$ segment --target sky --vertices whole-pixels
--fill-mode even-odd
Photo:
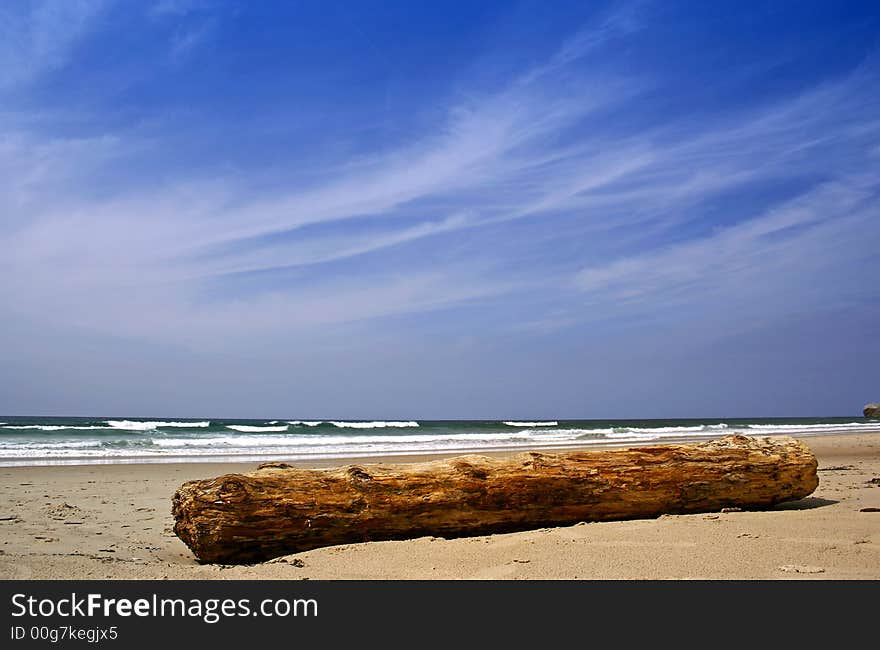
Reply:
[[[0,7],[0,412],[9,415],[384,419],[626,418],[860,416],[862,404],[880,399],[880,9],[876,2],[367,2],[246,2],[242,0],[11,0]]]

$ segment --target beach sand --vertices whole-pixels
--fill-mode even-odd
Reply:
[[[508,534],[455,539],[421,538],[404,541],[360,543],[318,549],[251,566],[201,565],[172,531],[171,495],[186,480],[254,470],[258,463],[220,464],[144,464],[0,468],[0,579],[639,579],[880,579],[880,513],[861,510],[880,506],[880,433],[802,438],[818,457],[820,485],[810,497],[762,511],[663,516],[657,519],[591,523]],[[400,458],[383,460],[398,463]]]

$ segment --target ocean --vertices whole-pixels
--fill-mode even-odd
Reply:
[[[880,421],[856,417],[745,419],[626,420],[463,421],[381,420],[374,421],[310,420],[249,420],[35,417],[0,416],[0,466],[169,462],[297,460],[370,457],[442,453],[474,453],[511,450],[548,449],[705,440],[735,433],[754,436],[775,435],[811,436],[809,435],[880,432]]]

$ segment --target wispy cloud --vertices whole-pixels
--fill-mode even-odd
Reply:
[[[0,291],[6,309],[36,318],[48,303],[62,307],[68,319],[82,328],[198,345],[232,336],[431,311],[526,291],[563,291],[545,317],[523,331],[545,332],[589,321],[590,305],[638,305],[649,310],[670,301],[700,302],[702,296],[790,268],[774,286],[809,293],[797,272],[819,273],[819,265],[801,260],[820,235],[847,237],[870,225],[877,191],[866,166],[877,162],[877,76],[870,66],[806,92],[703,120],[686,114],[619,122],[614,113],[636,110],[652,84],[620,72],[596,71],[588,64],[641,29],[639,14],[626,4],[618,13],[606,14],[495,93],[460,93],[452,97],[435,131],[415,133],[408,142],[331,168],[311,170],[307,184],[292,171],[288,188],[254,195],[260,172],[203,180],[189,178],[94,196],[74,190],[90,169],[122,164],[141,143],[126,133],[79,140],[7,129],[0,140],[0,168],[10,171],[0,193],[12,216],[0,234],[7,251],[0,268],[9,281]],[[736,203],[736,193],[768,180],[796,187],[767,206],[731,210],[711,232],[701,231],[704,210],[716,200]],[[159,15],[184,15],[202,5],[162,2],[154,8]],[[212,292],[214,286],[246,274],[247,291]],[[181,54],[201,39],[197,30],[180,35]],[[835,261],[847,255],[837,248],[824,257]],[[43,67],[55,58],[45,53]]]
[[[876,178],[849,179],[849,184],[830,182],[790,201],[712,235],[637,256],[623,258],[606,265],[584,269],[576,275],[576,283],[589,299],[618,304],[667,304],[704,302],[707,294],[738,286],[754,300],[755,294],[779,290],[779,286],[768,287],[768,283],[789,282],[792,278],[779,274],[798,273],[824,266],[837,254],[852,256],[858,249],[851,240],[844,250],[830,250],[823,254],[815,249],[817,232],[844,234],[852,240],[880,214],[874,203],[880,186]],[[808,243],[811,256],[804,260]]]
[[[185,16],[192,13],[215,9],[217,3],[213,0],[159,0],[151,6],[150,13],[155,17],[170,17]]]
[[[201,46],[209,39],[214,27],[214,22],[210,20],[205,20],[196,25],[179,28],[172,37],[170,55],[173,61],[180,62],[188,56],[197,48]]]
[[[40,0],[30,3],[23,11],[9,4],[0,9],[0,92],[17,85],[28,82],[46,71],[63,66],[77,42],[86,34],[101,11],[108,3],[104,0]]]
[[[406,402],[412,416],[481,417],[534,405],[535,413],[633,417],[632,394],[668,415],[733,411],[769,404],[769,382],[789,386],[790,404],[850,390],[866,377],[880,299],[872,270],[880,264],[880,76],[876,57],[858,62],[870,25],[824,26],[814,40],[770,40],[759,55],[739,24],[722,25],[717,12],[668,3],[614,2],[581,10],[582,25],[552,3],[541,5],[534,25],[516,11],[500,18],[529,36],[515,54],[494,46],[491,24],[459,36],[395,13],[351,16],[357,39],[381,48],[381,56],[362,57],[345,25],[301,11],[302,22],[273,23],[256,4],[171,0],[114,12],[111,2],[72,0],[0,7],[0,361],[10,370],[0,396],[7,409],[118,410],[174,407],[182,416],[237,409],[257,417],[303,404],[338,415],[387,417]],[[717,52],[692,46],[703,20],[719,42]],[[788,29],[785,17],[773,14],[767,31]],[[138,48],[113,39],[138,29]],[[267,41],[246,38],[240,25],[254,27]],[[411,32],[388,34],[399,18]],[[474,21],[499,18],[481,9]],[[848,359],[847,385],[837,370]]]

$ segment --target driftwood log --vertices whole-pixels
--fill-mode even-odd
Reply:
[[[709,442],[561,453],[528,452],[508,457],[465,456],[419,464],[351,466],[333,469],[295,469],[281,463],[265,463],[255,472],[187,482],[173,496],[174,531],[202,562],[250,563],[314,548],[361,541],[402,539],[423,536],[453,537],[508,532],[588,521],[654,517],[665,514],[717,511],[723,507],[760,508],[810,495],[818,484],[816,458],[804,443],[789,437],[752,438],[736,435]]]

